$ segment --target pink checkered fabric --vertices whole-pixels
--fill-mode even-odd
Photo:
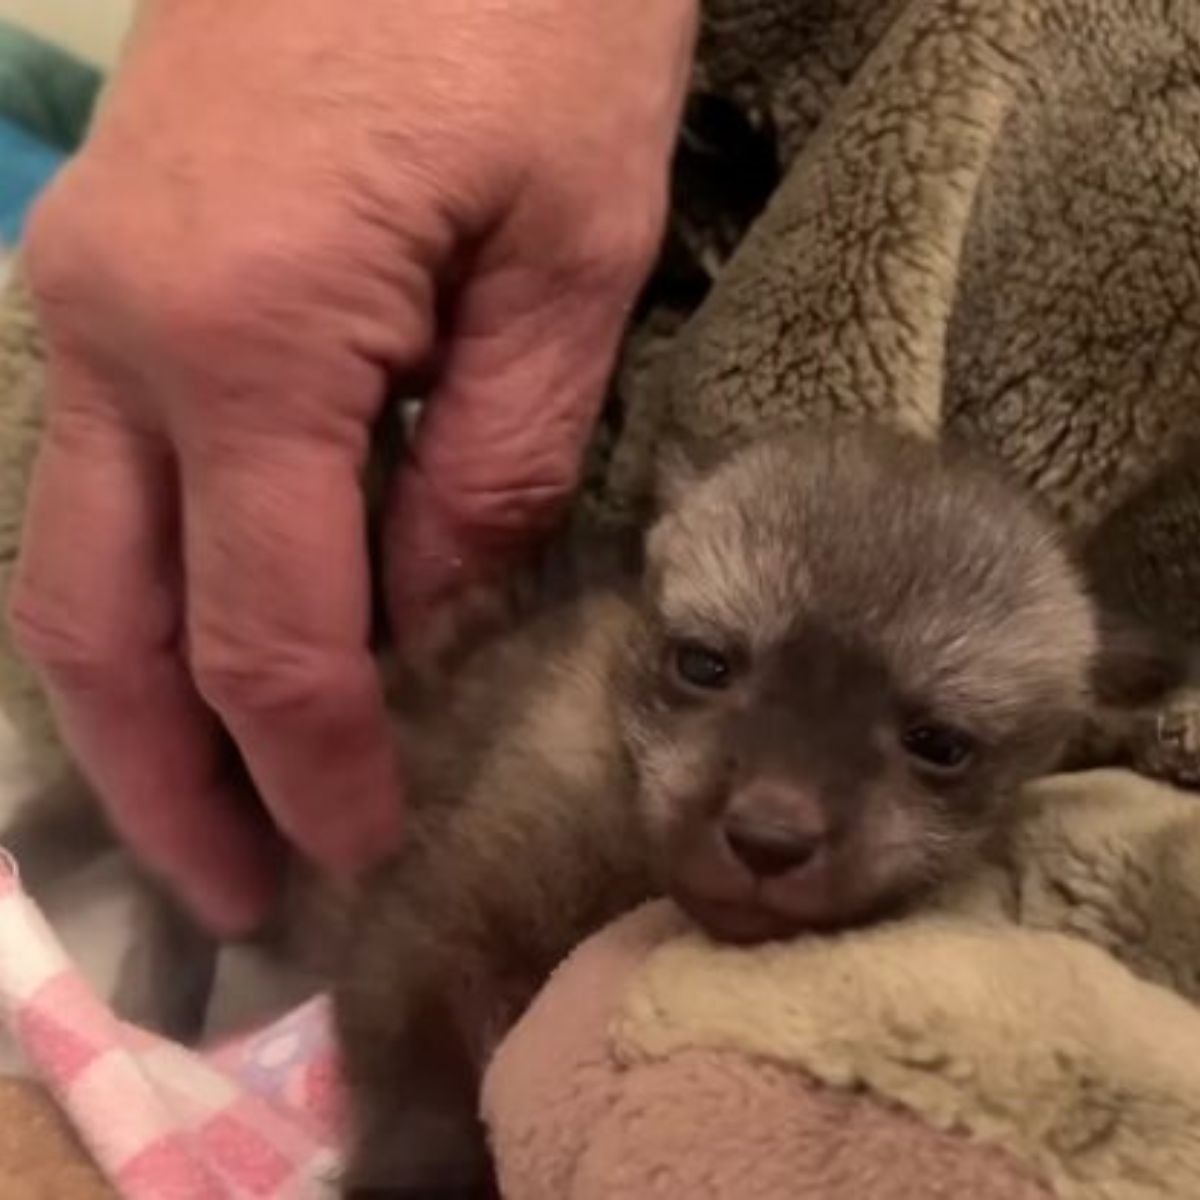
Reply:
[[[0,1011],[32,1070],[49,1088],[116,1189],[130,1200],[308,1200],[335,1195],[340,1104],[336,1061],[325,1000],[316,999],[272,1026],[200,1056],[118,1021],[90,990],[19,883],[15,866],[0,854]]]

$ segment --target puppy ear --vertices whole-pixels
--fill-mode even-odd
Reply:
[[[489,643],[498,639],[520,623],[530,602],[526,573],[514,572],[510,575],[477,580],[448,596],[425,617],[418,631],[406,631],[380,652],[381,671],[386,702],[398,711],[405,711],[433,697],[440,697],[468,659]]]
[[[655,464],[655,472],[653,506],[655,517],[676,507],[684,495],[701,480],[712,472],[727,455],[714,447],[705,447],[680,440],[670,440],[659,447]]]
[[[1186,683],[1191,675],[1193,653],[1183,640],[1130,616],[1110,611],[1101,611],[1098,621],[1098,648],[1092,671],[1093,694],[1100,705],[1113,708],[1148,708],[1160,703]]]
[[[644,529],[640,522],[623,520],[599,523],[579,522],[562,536],[552,539],[543,547],[538,570],[538,596],[543,605],[569,602],[586,592],[623,586],[640,575],[644,564]]]

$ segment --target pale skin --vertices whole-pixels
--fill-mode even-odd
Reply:
[[[548,527],[571,493],[629,309],[656,253],[666,206],[668,166],[694,46],[697,0],[354,0],[146,0],[129,51],[89,144],[43,200],[31,228],[26,261],[51,350],[48,413],[10,612],[14,633],[43,678],[68,741],[131,847],[215,933],[238,934],[254,928],[272,902],[283,842],[337,874],[352,874],[399,842],[403,764],[394,762],[376,670],[368,652],[369,595],[360,475],[389,381],[430,374],[434,381],[412,464],[391,481],[384,524],[388,607],[400,636],[463,582],[517,553]],[[253,820],[233,788],[218,735],[223,727],[238,745],[272,821]]]

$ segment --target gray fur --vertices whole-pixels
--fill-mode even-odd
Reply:
[[[478,649],[425,713],[410,713],[405,742],[418,825],[405,855],[363,889],[335,1005],[358,1133],[347,1194],[469,1195],[487,1179],[473,1088],[490,1049],[558,962],[579,940],[645,896],[666,890],[716,936],[747,940],[863,920],[905,903],[956,870],[996,827],[1010,791],[1054,763],[1086,714],[1098,645],[1096,617],[1080,576],[1048,521],[990,470],[936,446],[867,430],[754,444],[679,488],[649,538],[644,579],[631,590],[596,591]],[[793,832],[816,815],[824,851],[812,863],[760,878],[739,866],[723,841],[732,818]],[[931,715],[971,730],[979,747],[967,770],[950,780],[924,776],[899,744],[907,722]],[[726,647],[741,664],[730,688],[690,694],[672,674],[672,648],[681,637]]]

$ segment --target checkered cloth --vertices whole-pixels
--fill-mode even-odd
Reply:
[[[31,1068],[53,1094],[102,1169],[120,1193],[131,1200],[312,1200],[336,1194],[339,1101],[336,1064],[325,1000],[312,1001],[269,1028],[198,1055],[121,1022],[100,1002],[67,958],[41,914],[21,888],[15,863],[0,853],[0,1012]]]

